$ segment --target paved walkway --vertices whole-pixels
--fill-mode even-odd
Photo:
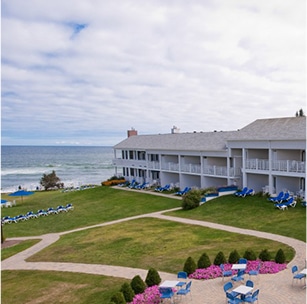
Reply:
[[[302,282],[296,282],[292,287],[292,279],[291,266],[296,265],[300,268],[304,268],[306,260],[306,243],[290,238],[272,234],[228,226],[207,222],[163,215],[164,211],[131,217],[109,222],[63,232],[38,236],[13,238],[9,240],[24,240],[42,238],[40,242],[28,249],[2,261],[2,270],[48,270],[95,274],[132,279],[135,275],[139,275],[145,280],[148,270],[124,267],[95,264],[69,263],[43,262],[26,262],[26,259],[55,242],[63,235],[82,230],[114,224],[119,222],[133,220],[139,218],[152,217],[211,228],[269,239],[287,244],[295,249],[296,253],[295,257],[288,265],[287,269],[276,274],[272,274],[260,275],[254,280],[255,288],[260,288],[259,298],[261,303],[266,304],[301,304],[306,303],[306,289],[302,288]],[[225,295],[223,289],[223,283],[221,278],[209,280],[193,280],[192,285],[192,298],[188,297],[186,303],[201,304],[207,303],[220,304],[225,304]],[[167,280],[176,279],[176,275],[158,271],[162,280]]]

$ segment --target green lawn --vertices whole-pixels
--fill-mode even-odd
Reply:
[[[191,255],[196,261],[205,251],[212,261],[218,251],[222,250],[226,256],[235,248],[242,255],[246,249],[253,249],[257,254],[263,249],[269,249],[273,257],[276,251],[281,247],[285,252],[288,260],[292,258],[294,253],[292,249],[285,245],[267,240],[201,227],[151,218],[144,218],[118,224],[76,232],[62,236],[59,241],[32,257],[31,261],[61,261],[109,264],[146,268],[153,267],[161,271],[176,272],[181,269],[186,258]],[[63,193],[59,191],[45,192],[38,192],[31,196],[24,198],[23,204],[18,198],[16,207],[2,209],[2,216],[9,215],[13,216],[31,211],[73,203],[75,211],[4,226],[4,237],[25,236],[34,236],[47,233],[59,232],[127,217],[181,206],[182,201],[138,192],[131,192],[104,187],[96,188],[82,191]],[[56,272],[32,271],[2,271],[2,303],[108,303],[112,294],[117,291],[125,280],[92,275]],[[231,195],[215,199],[194,210],[167,212],[171,215],[220,223],[245,228],[275,233],[302,240],[306,240],[306,209],[299,205],[284,211],[278,210],[263,197],[237,198]],[[4,258],[20,251],[29,246],[29,241],[1,251]],[[2,195],[3,199],[10,198]]]

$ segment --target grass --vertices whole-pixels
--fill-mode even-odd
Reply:
[[[144,218],[104,227],[90,229],[65,235],[56,243],[30,258],[30,260],[45,261],[72,261],[86,263],[96,263],[148,268],[153,266],[157,269],[174,273],[181,268],[185,259],[190,255],[197,260],[204,251],[208,254],[212,262],[218,251],[223,251],[226,256],[235,249],[242,255],[246,249],[252,249],[258,254],[261,249],[268,249],[273,255],[281,247],[289,260],[293,257],[294,251],[286,245],[271,241],[207,228],[150,218]],[[181,201],[173,199],[135,192],[122,191],[106,187],[99,187],[83,191],[63,193],[59,191],[39,192],[29,197],[25,197],[23,203],[18,198],[16,207],[2,209],[2,216],[9,215],[13,216],[31,211],[73,203],[75,210],[71,212],[4,226],[4,237],[30,236],[64,231],[137,215],[181,206]],[[125,280],[101,276],[58,272],[32,271],[2,271],[2,303],[109,303],[110,296],[117,291]],[[284,212],[276,209],[262,197],[237,198],[233,196],[225,196],[208,202],[196,209],[188,211],[173,211],[168,214],[182,217],[202,220],[251,229],[275,233],[305,241],[306,237],[306,210],[299,205]],[[16,244],[8,255],[21,250]],[[11,199],[3,194],[1,199]],[[18,245],[28,247],[29,243]]]
[[[281,243],[240,234],[231,233],[224,231],[190,225],[153,218],[144,218],[99,228],[91,229],[62,236],[57,242],[28,259],[28,261],[36,261],[68,262],[117,265],[146,269],[153,267],[160,271],[164,271],[172,273],[182,270],[185,260],[191,255],[196,262],[205,251],[210,258],[212,263],[217,253],[222,250],[227,257],[234,248],[243,256],[245,250],[252,248],[258,256],[262,249],[268,249],[272,256],[275,257],[277,250],[282,248],[288,260],[292,259],[294,255],[293,249]]]
[[[99,275],[91,275],[79,273],[56,272],[50,271],[3,271],[2,276],[1,301],[4,304],[27,303],[41,303],[56,304],[60,303],[65,304],[71,303],[78,304],[89,303],[93,304],[110,303],[110,299],[114,293],[116,293],[124,282],[130,282],[128,280],[112,277],[107,277]]]

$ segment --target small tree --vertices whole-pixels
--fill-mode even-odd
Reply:
[[[59,189],[64,187],[64,184],[60,182],[60,178],[56,175],[55,171],[51,171],[53,172],[49,174],[43,174],[43,176],[40,181],[40,184],[45,188],[43,189],[47,190],[51,188],[55,188],[55,187]]]
[[[259,259],[262,261],[269,261],[271,260],[271,256],[267,249],[265,249],[261,251],[259,255]]]
[[[275,258],[275,262],[281,264],[285,263],[286,259],[285,255],[282,249],[279,249],[276,254]]]
[[[135,294],[130,284],[126,282],[121,286],[120,293],[121,291],[124,297],[126,302],[132,302]]]
[[[132,288],[135,294],[139,294],[143,293],[146,288],[145,282],[142,279],[139,275],[136,275],[132,280],[130,284],[131,284],[131,288]]]
[[[188,210],[193,209],[199,206],[201,198],[201,193],[199,190],[193,189],[191,190],[183,196],[182,204],[182,208],[185,210]]]
[[[154,286],[155,285],[159,285],[161,281],[160,275],[159,274],[156,269],[152,268],[151,267],[148,271],[145,281],[148,287]]]
[[[120,304],[126,304],[126,302],[124,296],[122,292],[118,292],[114,294],[111,298],[111,303]]]
[[[215,265],[225,264],[226,263],[226,259],[224,253],[221,251],[220,251],[215,258],[214,262],[214,266]]]
[[[197,264],[197,268],[206,268],[210,266],[211,264],[211,262],[209,256],[205,253],[203,253],[199,259]]]
[[[245,259],[250,260],[256,260],[257,258],[257,257],[253,250],[246,250],[243,256]]]
[[[196,268],[196,264],[193,258],[192,257],[188,257],[184,265],[183,270],[184,271],[189,275],[195,272]]]
[[[237,250],[233,250],[229,255],[228,262],[231,264],[233,264],[237,263],[240,257],[239,252],[238,254]]]

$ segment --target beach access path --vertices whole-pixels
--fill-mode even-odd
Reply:
[[[301,269],[306,267],[306,243],[295,239],[274,234],[239,228],[208,222],[164,215],[165,212],[178,209],[174,209],[140,215],[76,229],[59,233],[47,234],[39,236],[11,238],[7,241],[19,241],[31,239],[42,239],[39,243],[3,261],[1,266],[2,270],[31,270],[54,271],[60,271],[101,275],[132,279],[135,275],[139,275],[145,280],[148,270],[143,269],[95,264],[71,263],[43,262],[26,262],[26,259],[57,241],[63,235],[83,230],[110,225],[125,221],[130,221],[139,218],[152,217],[160,219],[222,230],[269,239],[287,244],[295,249],[295,257],[288,265],[287,269],[275,274],[261,274],[253,280],[255,284],[255,289],[260,289],[259,297],[259,301],[264,304],[306,304],[306,288],[303,288],[302,282],[295,282],[292,286],[292,277],[291,266],[296,265]],[[222,278],[207,280],[192,280],[191,292],[192,297],[188,296],[185,303],[202,304],[206,303],[221,304],[225,303],[225,294],[223,290],[223,286],[227,279],[223,283]],[[158,271],[162,280],[175,280],[177,275]]]

